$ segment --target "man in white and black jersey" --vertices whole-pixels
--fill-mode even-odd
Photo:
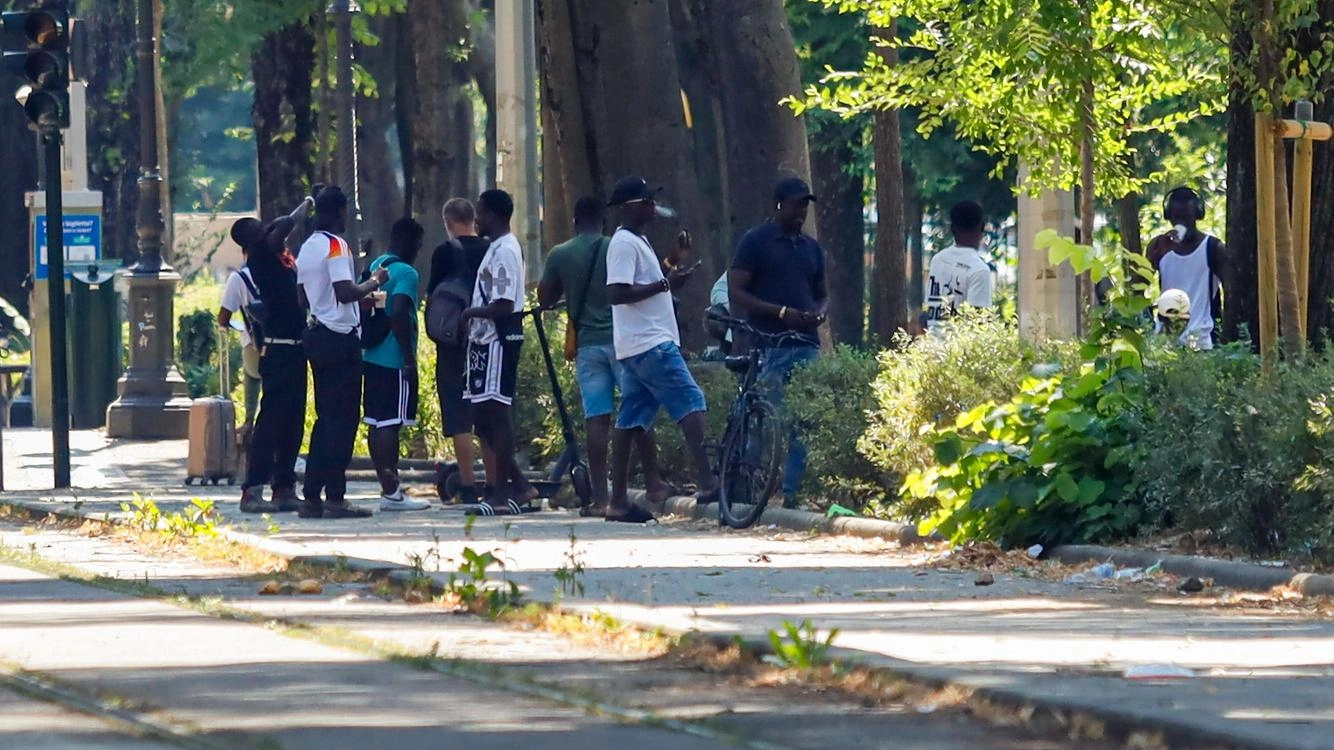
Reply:
[[[313,375],[316,421],[311,433],[303,495],[297,514],[303,518],[366,518],[372,513],[355,507],[346,501],[346,471],[350,462],[360,416],[362,375],[359,302],[381,287],[389,277],[385,269],[376,270],[365,283],[355,283],[355,263],[351,246],[339,235],[346,230],[348,199],[338,187],[326,187],[315,199],[315,232],[303,243],[296,264],[298,284],[308,304],[311,321],[301,340]]]
[[[954,315],[965,304],[981,308],[993,307],[993,284],[992,269],[981,253],[985,222],[981,206],[974,201],[962,201],[950,209],[951,228],[955,244],[933,255],[930,265],[926,300],[926,324],[929,331],[942,336],[946,320]]]
[[[1215,321],[1221,318],[1223,289],[1228,273],[1226,246],[1220,239],[1201,232],[1197,225],[1205,216],[1205,205],[1198,193],[1187,187],[1178,187],[1166,194],[1163,205],[1163,218],[1174,226],[1171,231],[1154,237],[1145,253],[1159,275],[1160,289],[1179,289],[1187,295],[1191,304],[1189,321],[1179,339],[1183,345],[1202,350],[1213,349]]]

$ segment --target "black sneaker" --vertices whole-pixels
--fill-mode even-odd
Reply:
[[[299,518],[308,519],[318,519],[323,517],[323,506],[321,502],[317,501],[302,500],[297,503],[297,514]]]
[[[279,507],[276,503],[266,501],[263,496],[263,489],[260,485],[243,488],[239,508],[241,512],[251,514],[276,513]]]
[[[374,515],[371,511],[362,509],[352,505],[344,500],[339,502],[326,502],[323,506],[322,518],[329,519],[362,518],[369,518]]]

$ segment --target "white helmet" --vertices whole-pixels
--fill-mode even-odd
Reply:
[[[1164,319],[1173,320],[1189,320],[1191,312],[1191,303],[1187,294],[1179,289],[1168,289],[1163,292],[1155,303],[1157,314]]]

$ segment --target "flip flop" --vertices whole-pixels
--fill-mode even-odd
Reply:
[[[589,504],[591,505],[581,506],[579,510],[580,517],[591,518],[605,517],[606,511],[606,506],[596,506]]]
[[[538,512],[541,507],[536,507],[519,505],[515,500],[509,499],[503,504],[496,504],[486,501],[472,505],[445,506],[443,509],[455,511],[462,511],[465,515],[476,516],[496,516],[519,515]]]
[[[649,511],[639,506],[633,505],[622,515],[618,516],[606,515],[605,522],[641,524],[653,523],[657,523],[656,517]]]

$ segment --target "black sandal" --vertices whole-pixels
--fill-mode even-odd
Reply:
[[[637,505],[631,505],[624,514],[615,516],[609,514],[604,517],[606,522],[626,523],[639,524],[656,523],[657,519],[651,512]]]

